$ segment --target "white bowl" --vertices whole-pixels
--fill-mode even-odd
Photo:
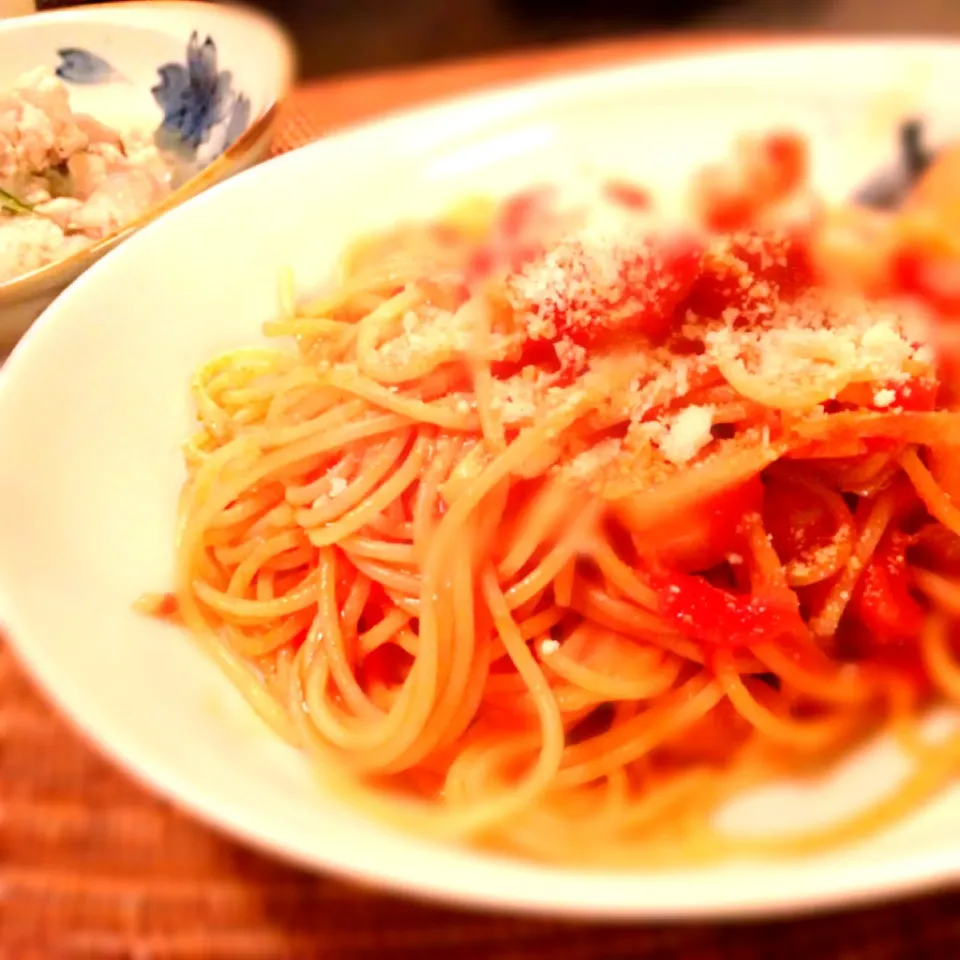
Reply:
[[[324,281],[347,240],[405,217],[429,215],[462,195],[575,176],[587,168],[673,189],[698,165],[725,153],[735,133],[778,125],[801,129],[814,141],[816,177],[824,191],[841,197],[894,153],[894,128],[903,113],[917,110],[943,125],[957,115],[953,94],[960,83],[960,44],[920,43],[802,44],[627,67],[515,88],[399,116],[330,139],[259,167],[174,211],[113,252],[64,293],[33,328],[0,373],[0,614],[21,657],[59,705],[109,754],[158,790],[232,834],[303,864],[402,891],[467,904],[570,916],[645,918],[755,915],[847,904],[960,879],[960,791],[947,791],[918,814],[864,843],[803,860],[726,863],[670,872],[561,870],[429,843],[366,818],[328,795],[303,758],[266,731],[215,667],[178,630],[137,617],[130,604],[144,589],[163,589],[172,579],[175,502],[182,476],[179,445],[192,425],[187,387],[193,368],[219,350],[257,341],[261,322],[277,313],[278,271],[294,267],[302,291]],[[743,803],[729,815],[747,827],[784,831],[846,810],[901,775],[904,764],[892,744],[880,742],[820,784],[778,788]],[[890,92],[918,72],[930,80],[896,103]]]
[[[158,140],[174,160],[174,192],[162,203],[112,235],[71,256],[0,284],[0,356],[70,281],[111,248],[155,217],[191,196],[262,159],[269,147],[278,105],[289,89],[295,67],[291,41],[271,19],[251,9],[196,2],[130,2],[81,7],[0,21],[0,90],[8,89],[24,72],[43,65],[53,68],[70,89],[72,108],[115,126],[156,129]]]

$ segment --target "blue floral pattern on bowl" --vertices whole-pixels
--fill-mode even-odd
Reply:
[[[65,48],[57,51],[60,61],[55,71],[57,76],[62,80],[69,83],[84,85],[98,84],[122,79],[115,69],[107,61],[87,50],[80,48]]]
[[[201,44],[198,33],[194,32],[189,40],[185,63],[169,63],[158,68],[160,82],[150,90],[164,112],[163,127],[173,133],[178,133],[185,144],[195,149],[208,139],[213,128],[222,122],[230,120],[239,98],[232,90],[232,76],[230,71],[218,71],[216,43],[209,35]]]
[[[149,90],[164,114],[157,132],[158,143],[190,159],[198,160],[201,147],[216,140],[212,154],[204,157],[204,163],[214,159],[235,142],[250,123],[251,101],[245,94],[234,90],[231,71],[218,69],[217,45],[210,35],[201,42],[200,35],[194,30],[187,44],[185,61],[163,63],[157,67],[158,82]],[[126,81],[107,60],[86,49],[73,47],[57,50],[60,61],[56,69],[56,75],[69,84],[88,85]]]

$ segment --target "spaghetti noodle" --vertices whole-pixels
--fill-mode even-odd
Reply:
[[[960,736],[929,745],[915,734],[920,712],[937,698],[960,698],[960,671],[953,629],[960,606],[960,484],[950,446],[960,444],[960,412],[949,409],[919,311],[819,286],[806,238],[796,231],[622,236],[611,242],[580,232],[543,246],[525,228],[536,202],[508,203],[488,230],[459,217],[371,241],[351,252],[339,290],[304,308],[285,295],[285,313],[266,332],[295,338],[296,349],[242,349],[212,360],[193,379],[200,431],[185,447],[188,477],[181,496],[175,593],[142,601],[145,610],[178,617],[203,640],[273,729],[317,758],[326,779],[361,804],[413,829],[547,860],[610,865],[700,859],[742,849],[766,853],[805,851],[856,837],[900,815],[945,784],[960,761]],[[890,795],[839,826],[786,839],[733,840],[712,828],[709,813],[734,792],[781,773],[821,768],[885,725],[896,731],[915,758],[915,772]]]

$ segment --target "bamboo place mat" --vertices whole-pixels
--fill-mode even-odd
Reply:
[[[0,644],[0,960],[201,960],[275,960],[391,957],[511,960],[545,957],[558,960],[938,960],[960,956],[960,892],[832,916],[747,926],[687,925],[590,926],[477,915],[412,903],[348,887],[337,880],[309,875],[241,848],[146,792],[90,749],[57,715]],[[633,57],[676,53],[691,41],[615,43],[333,81],[301,89],[285,107],[275,152],[287,151],[338,126],[404,105],[497,82]]]

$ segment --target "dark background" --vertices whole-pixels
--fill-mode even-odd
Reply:
[[[877,33],[906,32],[960,34],[960,0],[253,0],[254,4],[271,12],[290,27],[299,44],[302,76],[309,78],[374,68],[393,67],[535,46],[575,42],[581,40],[688,29],[872,32]],[[71,0],[38,0],[40,8],[72,5]]]

